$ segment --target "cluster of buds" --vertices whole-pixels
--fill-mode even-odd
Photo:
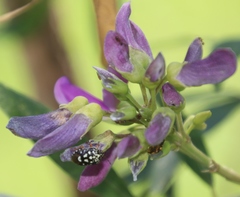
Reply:
[[[37,140],[33,148],[29,151],[28,155],[34,157],[45,156],[61,150],[65,151],[59,156],[63,162],[71,161],[79,165],[86,166],[80,178],[78,189],[84,191],[99,184],[105,177],[116,159],[127,158],[134,181],[147,164],[149,159],[161,158],[169,153],[173,147],[168,139],[174,132],[178,132],[175,126],[176,117],[185,107],[184,97],[178,92],[188,87],[219,83],[231,76],[236,71],[236,58],[234,52],[230,49],[218,49],[202,60],[202,47],[203,43],[200,38],[196,38],[189,47],[184,61],[171,63],[166,69],[165,61],[161,52],[154,59],[146,38],[140,28],[129,19],[131,12],[130,3],[124,3],[116,18],[116,30],[108,33],[105,40],[104,53],[109,66],[107,70],[98,67],[94,67],[102,83],[103,89],[103,100],[98,99],[86,91],[72,84],[67,77],[61,77],[56,83],[54,91],[56,99],[60,104],[60,108],[53,112],[36,116],[16,117],[11,118],[7,126],[16,136]],[[89,130],[99,123],[104,120],[120,125],[130,125],[119,134],[108,130],[85,143],[75,146]],[[195,128],[203,128],[210,113],[206,112],[190,118],[186,121],[186,131]],[[129,83],[139,84],[143,98],[142,102],[131,94]],[[157,102],[156,95],[159,95],[161,101]]]

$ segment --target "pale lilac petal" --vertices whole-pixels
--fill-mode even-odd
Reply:
[[[109,110],[109,111],[113,112],[115,111],[118,104],[119,104],[119,100],[111,93],[104,89],[102,91],[103,97],[103,101],[107,106]]]
[[[157,145],[163,142],[163,141],[166,137],[171,127],[172,123],[172,122],[171,118],[167,116],[162,113],[158,113],[149,124],[149,125],[146,131],[145,132],[145,136],[148,143],[153,146]]]
[[[137,153],[141,148],[140,143],[137,137],[130,135],[126,137],[121,140],[121,143],[120,141],[117,148],[117,152],[118,158],[121,158],[130,157]]]
[[[116,32],[110,30],[106,36],[104,46],[104,51],[105,57],[108,63],[109,64],[118,70],[124,72],[131,72],[133,69],[133,67],[129,60],[129,51],[128,44],[121,35]]]
[[[202,48],[203,42],[201,38],[196,38],[191,44],[189,47],[184,61],[186,61],[190,63],[198,60],[201,60],[202,56],[202,51],[203,53]]]
[[[137,43],[134,38],[134,36],[132,30],[132,29],[129,18],[131,13],[131,9],[130,4],[129,2],[123,4],[118,13],[116,19],[116,32],[117,32],[126,40],[128,44],[134,48],[139,49],[139,47]]]
[[[60,78],[59,78],[56,83],[54,89],[55,99],[56,97],[57,102],[60,104],[71,102],[75,97],[80,96],[87,98],[89,103],[96,103],[100,105],[103,110],[107,111],[109,110],[107,106],[99,99],[95,97],[86,91],[72,84],[68,78],[64,76]]]
[[[28,155],[34,157],[39,157],[51,154],[55,152],[60,150],[65,149],[77,143],[81,138],[89,129],[89,126],[91,123],[93,121],[83,114],[76,114],[66,123],[60,127],[59,127],[51,133],[36,142],[33,148],[29,151]]]
[[[152,52],[149,45],[147,40],[144,34],[140,28],[134,23],[131,21],[130,20],[131,27],[134,37],[135,40],[141,49],[147,53],[151,59],[153,59]]]
[[[36,139],[34,140],[39,139],[45,136],[67,122],[72,114],[69,110],[65,109],[59,109],[52,112],[44,114],[34,116],[18,117],[12,117],[6,127],[7,129],[11,130],[12,133],[18,136],[25,138]]]
[[[162,87],[162,93],[163,99],[167,106],[173,106],[177,107],[183,104],[184,103],[184,99],[181,94],[177,92],[175,88],[169,83],[165,83]]]
[[[113,144],[109,150],[107,150],[102,160],[99,164],[88,166],[83,171],[78,184],[78,190],[83,191],[85,191],[100,184],[105,178],[107,175],[117,157],[116,146],[116,144]]]
[[[165,74],[165,62],[164,58],[160,52],[157,56],[151,63],[148,67],[145,74],[145,77],[150,78],[148,79],[152,82],[155,82],[163,78]]]
[[[223,81],[232,75],[236,70],[237,63],[236,56],[234,53],[231,49],[218,49],[207,57],[207,58],[190,63],[185,64],[177,76],[176,79],[186,86],[199,86],[205,84],[215,84]]]
[[[145,37],[145,36],[141,29],[135,24],[131,21],[129,19],[131,12],[130,2],[126,2],[128,3],[124,3],[120,9],[116,18],[116,32],[117,32],[127,41],[128,45],[129,45],[136,49],[144,51],[146,53],[153,59],[151,50],[146,38]]]

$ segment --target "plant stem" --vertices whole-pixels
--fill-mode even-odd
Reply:
[[[156,90],[154,89],[152,90],[150,90],[151,98],[149,105],[149,107],[153,112],[156,108]]]
[[[145,86],[142,85],[144,84],[140,84],[139,83],[142,94],[145,106],[149,105],[148,104],[148,101],[147,94]]]
[[[183,126],[182,117],[181,112],[177,113],[176,112],[176,117],[177,129],[181,134],[187,141],[191,139],[190,138],[186,133]]]
[[[240,184],[240,174],[228,168],[217,163],[209,157],[207,156],[192,144],[191,140],[185,140],[185,139],[181,134],[180,132],[176,132],[174,133],[168,137],[168,140],[176,145],[179,149],[179,151],[193,159],[202,165],[207,168],[207,169],[202,172],[205,172],[216,173],[220,175],[230,181],[235,183]]]

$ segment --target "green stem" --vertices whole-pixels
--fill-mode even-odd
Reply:
[[[230,181],[235,183],[240,184],[240,174],[232,170],[217,163],[209,157],[207,156],[192,144],[191,140],[186,141],[184,137],[178,132],[176,132],[174,133],[168,137],[168,140],[178,146],[179,150],[179,151],[188,156],[199,163],[205,167],[206,167],[206,170],[204,172],[216,173],[220,175]]]
[[[134,99],[130,93],[126,95],[126,96],[130,103],[131,102],[138,110],[142,108],[140,104]]]
[[[142,94],[145,106],[149,105],[148,104],[148,101],[146,89],[144,85],[143,84],[140,84],[139,83],[140,87]]]
[[[186,133],[183,126],[182,117],[181,112],[177,113],[176,112],[176,117],[177,129],[181,134],[187,141],[190,139],[188,135]]]
[[[151,98],[149,105],[149,108],[153,111],[155,111],[156,107],[156,91],[157,90],[154,89],[150,90]]]

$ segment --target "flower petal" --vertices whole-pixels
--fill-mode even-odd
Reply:
[[[162,91],[163,99],[167,106],[174,107],[178,107],[184,103],[184,99],[181,94],[177,92],[175,88],[169,83],[165,83],[162,87]]]
[[[34,157],[39,157],[51,154],[55,152],[69,147],[77,143],[82,137],[89,129],[89,125],[91,125],[92,120],[83,114],[76,114],[65,124],[46,136],[38,141],[36,143],[32,149],[28,152],[28,155]]]
[[[164,58],[160,52],[157,56],[151,63],[148,67],[145,74],[145,77],[150,78],[148,79],[152,82],[155,82],[163,78],[165,74],[165,62]]]
[[[115,111],[118,104],[119,104],[119,100],[111,93],[104,89],[102,91],[103,97],[103,101],[107,106],[109,110],[109,111],[113,112]]]
[[[123,158],[132,156],[138,152],[141,148],[140,143],[137,137],[130,135],[126,137],[121,140],[121,142],[119,142],[117,149],[118,158]]]
[[[113,144],[110,149],[107,150],[101,162],[98,164],[90,166],[87,166],[82,173],[78,185],[78,190],[83,191],[85,191],[100,184],[104,179],[107,175],[112,165],[117,157],[116,146],[116,144]]]
[[[25,138],[36,139],[34,140],[39,139],[45,136],[67,122],[72,114],[69,110],[65,109],[58,109],[58,110],[48,113],[34,116],[18,117],[12,117],[6,127],[7,128],[12,131],[12,133],[18,136]]]
[[[104,44],[104,51],[105,57],[107,61],[110,65],[114,67],[118,70],[124,72],[130,72],[133,70],[133,66],[131,64],[129,60],[129,51],[128,44],[122,36],[118,33],[110,30],[106,36]]]
[[[145,136],[147,141],[149,145],[154,146],[161,144],[166,137],[170,131],[172,127],[175,118],[175,114],[170,108],[166,107],[163,107],[153,114],[153,117],[149,124],[149,125],[145,132]]]
[[[215,84],[223,81],[232,75],[236,70],[237,62],[235,53],[230,49],[218,49],[205,59],[185,64],[179,73],[176,77],[177,81],[178,80],[186,86],[199,86],[205,84]]]
[[[141,49],[147,53],[152,60],[153,58],[152,52],[151,50],[148,42],[144,34],[140,28],[134,23],[131,21],[130,20],[131,27],[134,37],[134,38]]]
[[[68,78],[64,76],[60,78],[59,78],[55,84],[54,91],[55,97],[57,101],[59,104],[71,102],[76,96],[82,96],[86,98],[87,98],[89,103],[96,103],[100,105],[103,110],[107,111],[109,110],[107,106],[99,99],[95,97],[86,91],[72,84]]]
[[[199,38],[201,37],[197,38],[193,41],[189,47],[184,61],[185,61],[189,63],[199,60],[201,60],[202,56],[202,45],[204,44],[201,38]]]

